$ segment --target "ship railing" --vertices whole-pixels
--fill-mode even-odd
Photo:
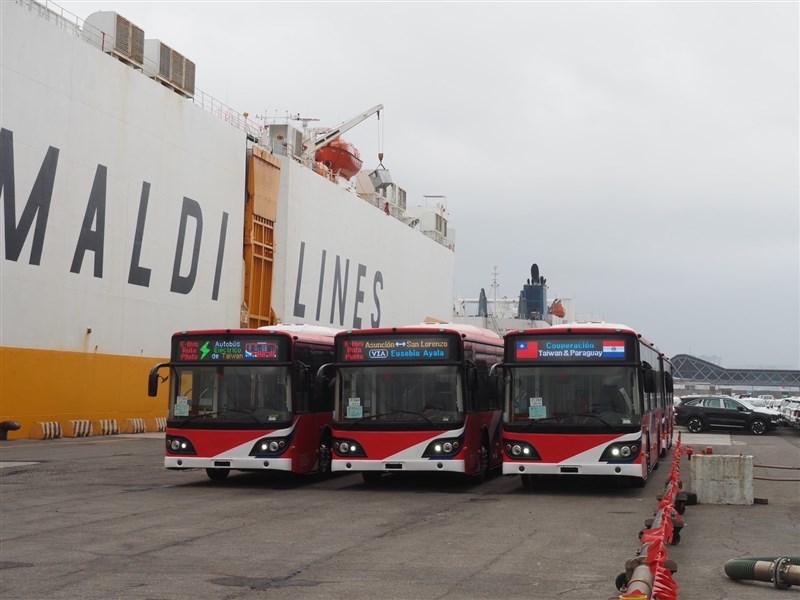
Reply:
[[[101,50],[105,34],[101,31],[65,8],[50,0],[15,0],[16,3],[32,11],[36,10],[41,18],[54,23],[58,27],[69,31],[89,44]],[[262,130],[254,121],[249,121],[247,113],[239,113],[195,87],[194,97],[187,98],[201,108],[211,113],[220,119],[245,132],[252,141],[258,140]],[[158,72],[157,68],[153,71]]]
[[[19,4],[29,9],[38,11],[39,16],[48,21],[52,22],[59,27],[70,31],[77,36],[81,36],[80,18],[55,3],[48,0],[14,0]]]
[[[426,229],[419,230],[425,235],[431,239],[451,250],[454,250],[454,245],[448,237],[444,234],[436,230]]]
[[[358,194],[360,198],[374,206],[388,215],[393,217],[398,220],[407,224],[405,211],[402,206],[388,199],[384,195],[377,193],[368,193],[360,192]]]
[[[191,99],[195,105],[213,114],[218,118],[243,131],[254,141],[258,140],[263,145],[266,140],[259,140],[261,133],[261,129],[256,122],[248,120],[248,114],[237,112],[213,97],[195,88],[195,95]]]

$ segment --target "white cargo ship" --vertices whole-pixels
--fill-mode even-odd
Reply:
[[[448,229],[446,204],[440,200],[418,207],[406,206],[406,193],[382,168],[361,172],[357,153],[338,136],[378,110],[379,106],[334,128],[310,133],[289,123],[256,124],[194,88],[195,65],[164,42],[147,38],[145,31],[116,12],[99,12],[77,20],[55,4],[17,0],[1,3],[0,183],[2,198],[0,300],[0,419],[20,422],[21,428],[8,437],[50,436],[68,425],[73,433],[86,420],[105,430],[106,423],[163,417],[167,399],[148,399],[145,383],[150,366],[168,356],[171,333],[179,330],[301,323],[350,328],[416,324],[429,316],[448,321],[453,310],[454,231]]]

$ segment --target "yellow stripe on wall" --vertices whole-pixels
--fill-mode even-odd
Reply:
[[[168,383],[160,384],[158,397],[152,398],[147,395],[147,380],[151,367],[167,359],[147,357],[136,357],[75,352],[24,349],[3,347],[0,351],[0,421],[11,420],[19,422],[22,427],[17,431],[8,433],[8,439],[28,438],[32,423],[39,421],[65,421],[75,419],[115,419],[161,417],[166,416],[168,403]],[[162,375],[167,375],[167,371],[162,369]]]

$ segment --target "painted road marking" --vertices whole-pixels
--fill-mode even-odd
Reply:
[[[684,446],[689,445],[697,446],[701,445],[722,446],[729,446],[733,445],[729,433],[699,433],[695,434],[682,431],[681,434],[681,441]]]

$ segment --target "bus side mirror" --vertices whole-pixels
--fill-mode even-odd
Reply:
[[[332,377],[329,373],[329,370],[333,368],[333,363],[326,363],[319,368],[314,378],[314,390],[316,398],[325,398],[325,396],[331,383]]]
[[[504,389],[508,379],[505,376],[504,367],[503,363],[494,363],[489,371],[490,384],[490,388],[493,392],[495,399],[504,397]]]
[[[476,390],[478,386],[478,375],[477,368],[473,363],[468,363],[467,367],[466,376],[466,381],[467,389],[472,390]]]
[[[666,373],[665,376],[665,384],[667,393],[673,393],[674,391],[674,384],[673,377],[670,373]]]
[[[158,388],[159,380],[162,379],[158,374],[158,372],[162,367],[169,366],[169,363],[159,363],[152,368],[149,375],[148,380],[148,397],[156,397],[158,393]],[[167,380],[167,378],[163,378],[163,382]]]
[[[296,375],[297,393],[303,393],[308,392],[310,388],[310,367],[300,361],[295,361],[294,365],[296,369]]]
[[[657,390],[656,385],[655,374],[652,368],[645,367],[643,370],[644,388],[645,393],[655,393]]]

